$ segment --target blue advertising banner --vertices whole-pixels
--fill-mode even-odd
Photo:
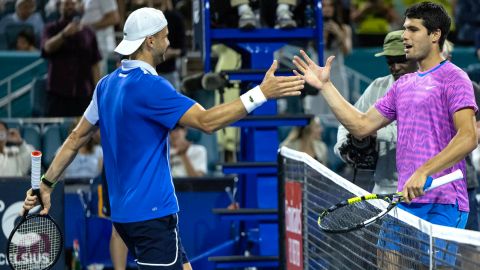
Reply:
[[[1,222],[0,249],[0,270],[5,270],[10,269],[6,255],[7,241],[8,238],[15,225],[19,222],[21,218],[19,214],[21,210],[27,189],[30,187],[30,179],[26,178],[0,178],[0,214]],[[49,213],[58,224],[64,233],[64,202],[63,182],[60,182],[56,187],[54,192],[52,194],[52,207]],[[56,264],[52,269],[57,270],[61,270],[65,269],[65,255],[63,250],[62,255]],[[34,208],[38,212],[40,207]]]

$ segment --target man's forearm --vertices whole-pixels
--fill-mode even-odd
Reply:
[[[93,28],[98,30],[101,29],[118,24],[120,21],[120,16],[118,12],[117,11],[113,11],[106,14],[105,15],[101,20],[91,25]]]
[[[360,111],[343,98],[339,92],[332,83],[330,83],[325,85],[321,91],[320,91],[327,102],[330,108],[336,117],[343,126],[352,134],[357,138],[361,138],[369,134],[368,127],[366,119],[365,114]]]
[[[237,121],[241,119],[247,115],[247,112],[241,100],[237,99],[233,101],[225,104],[218,105],[208,110],[202,115],[200,120],[202,124],[206,129],[204,130],[210,133],[220,129],[227,126],[232,123]]]
[[[52,53],[58,50],[64,42],[65,37],[63,31],[60,31],[58,34],[52,37],[45,42],[44,49],[47,53]]]
[[[70,144],[68,139],[62,146],[52,162],[52,163],[45,174],[45,178],[49,181],[53,182],[57,182],[63,172],[74,159],[78,151],[72,148]]]
[[[95,132],[93,128],[87,132],[83,133],[84,131],[80,131],[81,135],[76,131],[79,127],[84,128],[86,121],[82,119],[79,125],[68,137],[57,153],[49,168],[45,174],[46,179],[52,182],[56,182],[63,172],[73,160],[81,147],[87,143],[91,138],[94,132]]]

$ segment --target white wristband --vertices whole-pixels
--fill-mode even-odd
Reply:
[[[240,96],[240,98],[247,112],[248,113],[252,112],[255,109],[260,106],[267,101],[267,100],[259,86],[257,86]]]

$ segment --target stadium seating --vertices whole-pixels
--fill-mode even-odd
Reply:
[[[41,135],[40,128],[38,125],[28,124],[27,125],[23,125],[21,128],[21,133],[23,138],[26,142],[30,144],[37,150],[41,150],[42,144],[42,140]]]

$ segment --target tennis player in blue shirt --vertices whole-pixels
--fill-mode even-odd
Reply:
[[[86,143],[99,127],[102,135],[102,145],[111,205],[111,217],[115,227],[129,249],[134,253],[139,269],[182,269],[182,264],[188,264],[178,234],[177,220],[178,204],[169,167],[169,148],[168,137],[169,131],[179,124],[199,129],[209,134],[244,117],[250,112],[271,98],[299,95],[305,84],[300,76],[276,77],[274,73],[278,63],[274,61],[260,85],[250,90],[234,101],[205,110],[201,105],[177,92],[167,80],[157,75],[154,67],[164,60],[164,55],[169,45],[167,21],[161,11],[151,8],[141,8],[131,13],[125,22],[123,40],[114,51],[129,56],[129,60],[124,60],[118,69],[101,79],[97,85],[91,102],[80,122],[68,137],[45,174],[42,178],[41,195],[44,207],[41,213],[46,215],[51,207],[50,195],[56,182],[64,170],[73,159],[82,145]],[[23,207],[29,210],[38,202],[29,190]]]

